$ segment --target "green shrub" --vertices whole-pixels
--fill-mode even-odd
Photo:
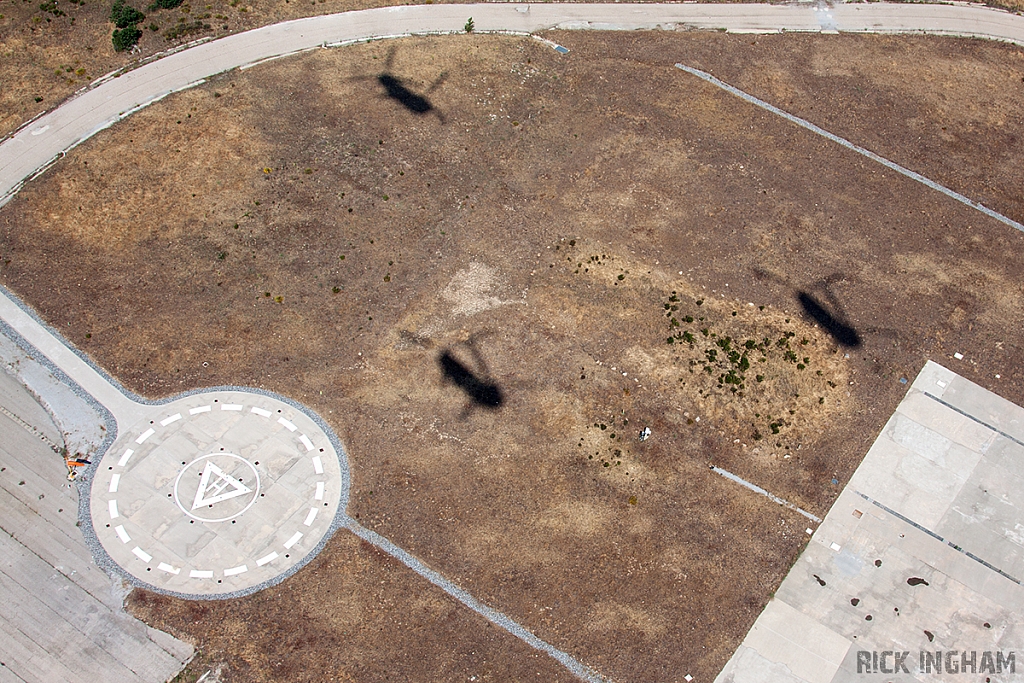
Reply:
[[[124,28],[113,31],[112,40],[115,51],[121,52],[127,50],[136,45],[143,32],[136,27],[131,25]]]
[[[181,23],[170,29],[163,34],[168,41],[211,30],[211,26],[202,22],[200,19],[195,21],[186,23]]]
[[[148,11],[155,11],[159,9],[174,9],[182,4],[183,0],[156,0],[148,6]]]
[[[39,9],[44,12],[48,12],[52,14],[57,17],[65,16],[64,12],[58,9],[56,0],[50,0],[46,2],[39,5]]]
[[[123,0],[115,0],[112,6],[110,16],[110,21],[115,24],[117,28],[124,29],[131,27],[145,18],[144,14],[130,5],[125,4]]]

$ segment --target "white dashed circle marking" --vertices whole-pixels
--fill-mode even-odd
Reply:
[[[265,394],[231,391],[191,395],[165,405],[144,407],[145,418],[124,432],[102,458],[91,486],[91,516],[98,540],[113,561],[139,582],[161,591],[199,597],[239,594],[269,584],[303,564],[331,530],[336,515],[347,502],[347,468],[331,440],[315,420],[290,404]]]

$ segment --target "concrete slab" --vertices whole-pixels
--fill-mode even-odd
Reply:
[[[63,461],[38,434],[60,439],[60,433],[27,391],[0,377],[0,445],[0,585],[0,681],[109,681],[119,683],[161,683],[174,676],[193,655],[193,647],[150,628],[126,614],[121,607],[125,591],[119,579],[113,580],[92,561],[92,554],[76,524],[78,517],[78,492],[67,480]]]
[[[851,644],[850,640],[838,634],[781,600],[777,599],[770,603],[771,608],[764,611],[744,641],[746,647],[759,653],[765,658],[780,664],[797,679],[813,683],[828,683],[843,660]]]
[[[1006,433],[1019,441],[1024,441],[1024,418],[1019,407],[1003,398],[961,377],[956,377],[942,396],[943,400],[964,411],[978,420]]]
[[[63,436],[58,428],[53,423],[51,417],[37,400],[27,392],[25,388],[16,378],[5,372],[0,372],[0,411],[10,419],[17,421],[19,425],[36,436],[48,446],[55,446],[59,447],[63,445]]]
[[[732,659],[736,663],[727,674],[720,678],[721,683],[803,683],[803,679],[796,676],[783,664],[763,656],[755,650],[742,644]]]
[[[722,682],[791,683],[795,681],[848,683],[874,673],[888,681],[934,680],[935,672],[922,669],[929,661],[922,653],[947,652],[977,652],[978,672],[985,652],[1007,656],[1024,648],[1024,632],[1017,617],[1024,608],[1024,534],[1020,511],[1024,505],[1024,448],[1014,436],[1024,423],[1024,411],[929,361],[911,388],[743,643],[716,680]]]

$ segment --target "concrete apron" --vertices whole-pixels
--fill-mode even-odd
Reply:
[[[1024,410],[929,360],[800,557],[716,681],[720,683],[847,683],[875,673],[878,680],[909,682],[932,676],[968,673],[998,680],[1013,680],[1024,671],[1024,634],[1019,617],[1024,611],[1024,517]]]

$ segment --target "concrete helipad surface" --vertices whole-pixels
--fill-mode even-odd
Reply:
[[[930,361],[924,368],[786,579],[718,678],[718,683],[837,683],[868,679],[894,681],[947,680],[936,675],[979,674],[970,680],[1010,681],[1024,679],[1024,633],[1019,618],[1024,606],[1024,410]]]
[[[245,594],[274,583],[298,570],[334,529],[337,515],[348,502],[348,471],[343,456],[316,418],[292,404],[266,394],[240,390],[202,392],[143,410],[144,416],[124,431],[103,457],[91,482],[91,516],[97,541],[115,564],[145,586],[189,597],[222,597]]]

